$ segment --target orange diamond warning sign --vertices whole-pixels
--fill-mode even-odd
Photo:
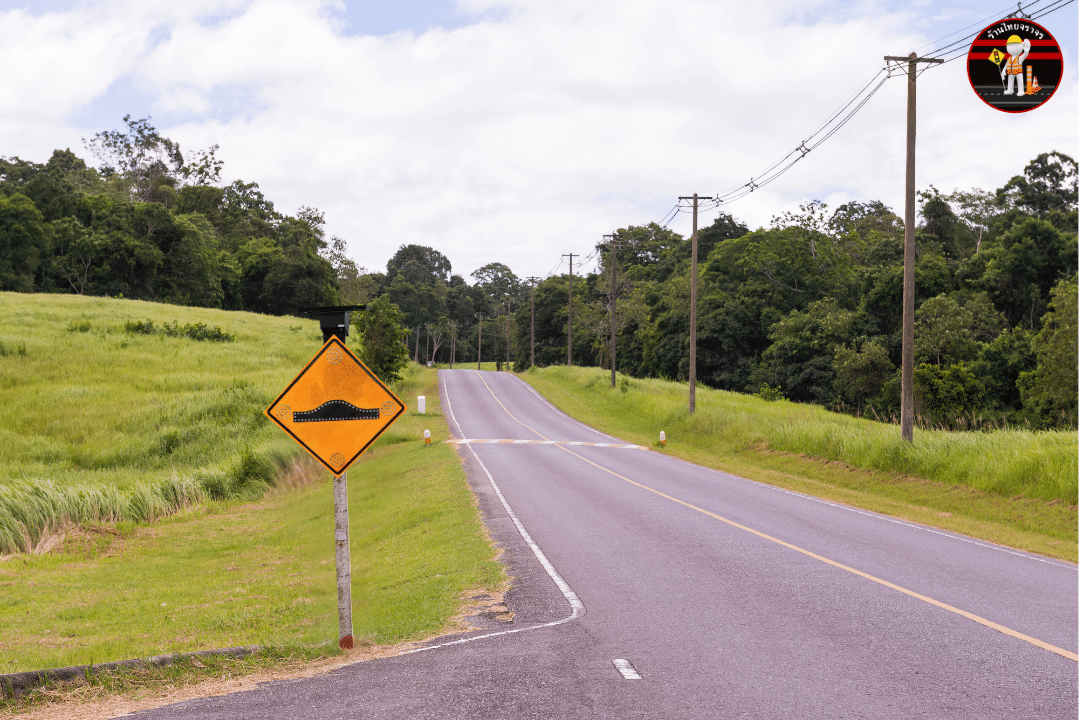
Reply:
[[[403,404],[336,336],[332,336],[286,389],[265,411],[266,415],[294,438],[310,453],[336,475],[341,475],[406,408]]]

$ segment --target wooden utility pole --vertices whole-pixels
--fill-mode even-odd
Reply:
[[[697,267],[698,245],[697,241],[698,227],[698,207],[699,195],[695,193],[691,196],[681,196],[679,200],[693,200],[692,246],[692,258],[690,274],[691,287],[690,310],[689,371],[689,411],[692,415],[696,408],[696,353],[697,331],[697,288],[698,272]]]
[[[901,413],[901,438],[906,441],[913,442],[914,409],[913,404],[913,357],[915,301],[914,275],[915,253],[915,154],[916,132],[916,93],[917,63],[944,63],[943,59],[919,58],[915,52],[906,57],[885,56],[885,61],[907,62],[908,89],[907,98],[905,224],[905,239],[903,289]]]
[[[616,321],[616,251],[615,234],[605,235],[603,239],[610,239],[610,261],[611,265],[610,272],[609,308],[610,314],[610,339],[609,344],[611,371],[611,388],[616,388]]]
[[[531,297],[530,301],[531,309],[530,334],[530,366],[535,368],[535,289],[540,277],[531,276],[526,279],[530,283],[531,289]]]
[[[475,316],[479,319],[478,326],[478,370],[482,369],[481,368],[481,361],[482,339],[482,313],[478,314]]]
[[[561,255],[564,257],[569,257],[569,281],[568,304],[567,344],[567,368],[572,366],[572,309],[573,261],[574,253]]]

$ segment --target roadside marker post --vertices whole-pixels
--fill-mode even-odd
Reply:
[[[353,647],[347,469],[407,408],[345,345],[352,310],[363,310],[366,306],[338,306],[307,309],[318,314],[324,340],[322,348],[264,413],[334,474],[335,547],[339,624],[339,647],[346,649]]]

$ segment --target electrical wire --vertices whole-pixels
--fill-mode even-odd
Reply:
[[[934,54],[950,56],[945,58],[944,65],[967,55],[972,40],[978,36],[981,30],[971,33],[956,41],[936,50]],[[1052,0],[1049,4],[1039,7],[1038,3],[1028,7],[1025,12],[1026,18],[1034,20],[1045,16],[1063,8],[1076,0]],[[920,74],[937,65],[932,65],[920,70]],[[1004,19],[1008,19],[1011,15],[1006,15]],[[992,17],[989,22],[993,22]]]
[[[854,117],[893,75],[893,67],[887,64],[876,72],[800,144],[763,172],[753,177],[747,182],[707,199],[711,204],[703,208],[700,198],[698,211],[711,209],[732,203],[779,178],[810,152],[828,140]],[[1010,7],[922,46],[918,50],[936,46],[941,42],[976,27],[981,28],[934,50],[935,55],[946,55],[944,62],[929,64],[915,72],[917,77],[927,70],[943,65],[966,56],[972,40],[989,24],[996,18],[1006,19],[1015,16]],[[1072,4],[1075,0],[1049,0],[1049,4],[1033,3],[1025,9],[1017,5],[1020,12],[1028,19],[1038,19]],[[664,218],[660,224],[665,230],[678,214],[687,210],[680,201]],[[906,73],[906,69],[899,63],[901,72]],[[811,143],[822,132],[823,136]],[[874,83],[884,73],[885,77]]]

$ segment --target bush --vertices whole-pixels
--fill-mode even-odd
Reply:
[[[982,408],[985,395],[985,388],[975,375],[961,362],[945,368],[937,365],[921,364],[914,370],[914,408],[916,416],[924,425],[954,430],[967,427],[966,417]]]
[[[182,325],[177,321],[164,323],[159,330],[150,319],[145,321],[126,321],[125,326],[125,331],[130,334],[150,334],[160,333],[170,337],[185,337],[195,340],[204,341],[231,342],[235,340],[235,336],[225,331],[218,326],[208,326],[204,323],[189,323]]]

